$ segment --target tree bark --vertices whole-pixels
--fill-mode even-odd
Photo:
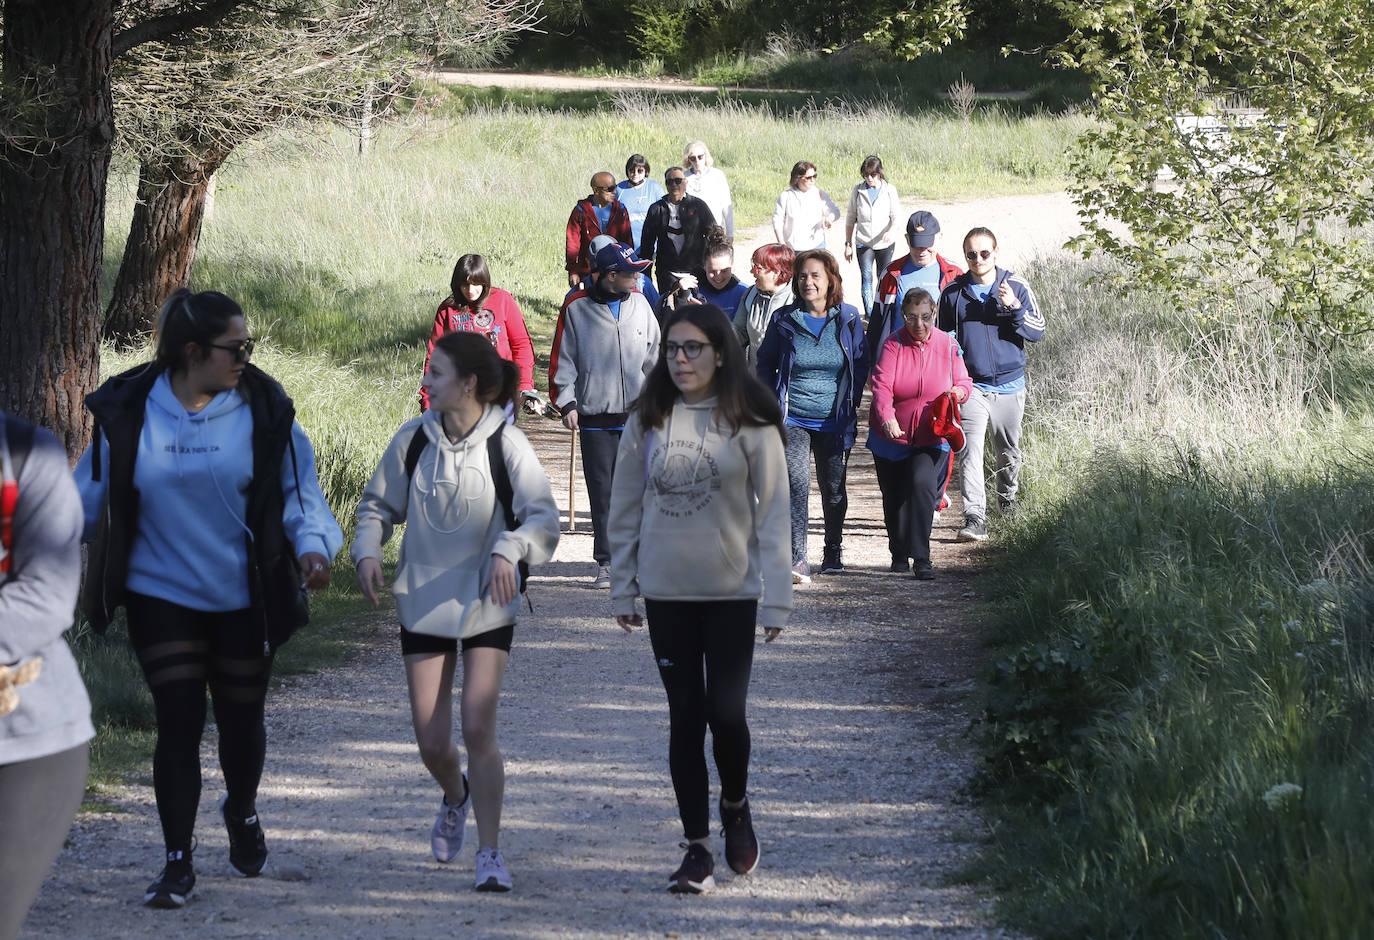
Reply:
[[[99,299],[103,246],[105,192],[113,130],[110,77],[113,0],[4,0],[0,99],[11,117],[21,102],[32,102],[5,127],[9,135],[0,141],[0,407],[52,429],[73,456],[85,448],[91,431],[82,398],[99,382]]]
[[[211,179],[228,155],[228,150],[216,150],[198,158],[187,156],[157,158],[141,162],[137,199],[118,277],[105,316],[103,332],[106,339],[121,343],[134,343],[154,329],[157,312],[167,296],[189,283],[198,245]]]

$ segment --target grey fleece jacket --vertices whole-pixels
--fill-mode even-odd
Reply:
[[[638,396],[644,380],[657,361],[660,331],[653,309],[641,293],[633,290],[620,305],[618,319],[609,307],[585,293],[572,299],[564,311],[555,342],[554,367],[550,375],[550,384],[557,387],[555,404],[563,414],[575,409],[582,415],[624,414]]]
[[[41,656],[38,676],[30,683],[17,687],[19,707],[0,718],[0,765],[31,760],[65,751],[93,737],[89,700],[75,661],[62,635],[72,623],[80,579],[80,541],[83,525],[81,504],[63,447],[51,433],[39,428],[18,480],[18,497],[14,520],[10,571],[0,579],[0,665],[16,666]],[[12,419],[0,412],[0,462],[8,479],[14,471],[5,446],[4,422]]]

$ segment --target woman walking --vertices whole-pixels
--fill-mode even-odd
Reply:
[[[728,181],[724,172],[717,167],[709,149],[703,141],[694,140],[684,148],[683,163],[687,195],[694,196],[704,201],[710,210],[714,221],[724,229],[727,237],[732,239],[734,234],[732,197]]]
[[[515,393],[518,379],[514,365],[501,359],[484,337],[455,331],[438,338],[423,381],[431,409],[400,427],[362,495],[351,553],[364,594],[375,605],[382,582],[381,553],[396,523],[407,523],[393,590],[401,623],[400,638],[415,732],[421,759],[442,790],[441,807],[431,832],[431,850],[438,861],[448,863],[462,853],[469,805],[476,817],[479,840],[475,886],[480,891],[508,891],[513,883],[498,845],[505,769],[496,734],[496,709],[512,643],[521,587],[518,566],[548,561],[559,538],[558,513],[546,476],[524,434],[506,424],[504,409]],[[460,648],[464,674],[460,705],[463,739],[468,751],[469,772],[463,775],[452,735],[452,689]]]
[[[904,325],[883,343],[873,369],[868,449],[873,452],[892,560],[890,571],[906,572],[909,558],[915,579],[928,581],[934,577],[929,544],[934,515],[950,472],[950,445],[932,432],[932,414],[936,401],[947,394],[961,404],[972,393],[972,384],[954,338],[934,327],[936,312],[935,301],[925,289],[909,289],[900,306]]]
[[[854,260],[856,251],[861,278],[862,313],[867,320],[873,312],[875,277],[881,277],[892,260],[896,238],[900,225],[901,206],[896,188],[885,179],[881,158],[871,154],[862,163],[860,169],[861,181],[851,192],[846,212],[845,261]]]
[[[644,596],[650,640],[669,703],[670,726],[669,765],[688,850],[667,886],[676,893],[701,893],[714,887],[714,858],[709,839],[709,778],[704,752],[705,732],[710,727],[720,783],[720,808],[727,863],[737,875],[752,872],[761,856],[746,792],[750,743],[746,706],[757,624],[764,627],[766,642],[778,637],[792,604],[787,552],[788,506],[781,412],[769,392],[750,375],[728,317],[712,304],[684,306],[669,316],[661,358],[647,379],[621,443],[611,505],[612,601],[617,623],[628,632],[644,622],[634,608],[636,596]]]
[[[758,350],[770,322],[777,311],[793,302],[791,280],[795,254],[791,248],[784,244],[775,243],[759,246],[751,256],[751,272],[755,284],[749,287],[732,313],[736,333],[745,350],[748,364],[752,371],[756,366]]]
[[[451,277],[451,294],[439,305],[428,342],[425,366],[427,371],[436,340],[445,333],[457,330],[481,334],[493,345],[501,358],[515,363],[519,371],[519,391],[528,411],[537,414],[542,412],[543,406],[535,389],[533,377],[534,358],[533,347],[522,313],[513,296],[505,290],[493,287],[489,268],[482,254],[468,253],[458,259]],[[422,385],[420,392],[422,410],[429,407],[428,395]]]
[[[255,803],[265,757],[264,705],[275,650],[307,619],[303,591],[327,586],[330,561],[344,540],[319,487],[312,444],[294,420],[294,405],[279,384],[249,362],[254,347],[241,306],[220,292],[175,292],[160,310],[155,360],[110,379],[85,400],[98,427],[76,470],[88,533],[94,536],[82,604],[94,630],[103,634],[119,605],[126,608],[129,636],[152,695],[158,727],[152,774],[167,863],[143,897],[150,907],[182,907],[197,883],[192,864],[193,828],[201,791],[200,743],[204,727],[208,684],[219,736],[219,757],[227,791],[219,806],[227,829],[231,867],[248,878],[261,874],[268,854]]]
[[[837,260],[823,249],[799,253],[794,262],[793,290],[795,302],[776,312],[760,347],[756,370],[763,383],[774,390],[785,415],[791,507],[793,583],[810,583],[810,569],[807,557],[808,500],[810,487],[810,463],[813,457],[822,500],[825,542],[821,573],[842,573],[842,539],[847,507],[846,477],[848,457],[857,433],[857,410],[871,366],[858,310],[842,301],[842,286]]]
[[[826,248],[826,231],[839,217],[839,210],[833,200],[818,186],[816,165],[808,161],[799,161],[792,169],[788,188],[779,195],[772,217],[772,225],[776,241],[786,244],[797,252]]]

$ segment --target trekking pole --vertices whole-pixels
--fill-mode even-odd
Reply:
[[[569,505],[568,512],[568,532],[575,532],[576,499],[575,486],[576,479],[575,472],[578,432],[575,428],[570,435],[569,471],[568,501]]]

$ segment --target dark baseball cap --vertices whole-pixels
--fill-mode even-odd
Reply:
[[[922,248],[933,247],[936,235],[940,232],[940,226],[938,221],[930,212],[923,210],[918,210],[909,217],[906,229],[907,238],[913,247]]]
[[[641,271],[648,267],[651,262],[640,260],[633,250],[623,244],[617,242],[603,247],[596,251],[591,264],[595,270],[602,273],[606,273],[618,271]]]

